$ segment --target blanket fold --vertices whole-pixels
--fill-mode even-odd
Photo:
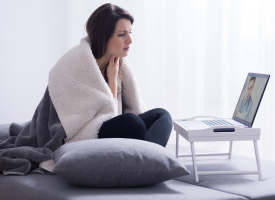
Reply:
[[[5,175],[12,174],[25,175],[31,171],[38,173],[48,173],[45,170],[51,169],[54,164],[51,159],[51,154],[65,143],[90,139],[96,139],[100,128],[104,122],[118,115],[118,101],[114,98],[110,89],[103,77],[92,53],[90,41],[88,37],[81,39],[80,44],[74,47],[64,54],[50,71],[49,75],[48,86],[41,101],[37,107],[31,121],[22,126],[13,122],[9,128],[10,137],[4,141],[0,141],[0,169]],[[146,106],[140,97],[139,90],[135,76],[129,63],[124,57],[121,69],[123,77],[123,82],[118,76],[118,83],[123,89],[122,102],[122,113],[130,113],[141,114],[147,110]]]
[[[0,142],[0,170],[6,175],[11,174],[24,175],[28,174],[31,170],[39,168],[39,163],[51,159],[50,155],[63,144],[65,139],[66,135],[65,131],[59,119],[55,109],[51,101],[49,94],[48,87],[47,87],[43,97],[36,109],[33,117],[31,121],[24,126],[15,123],[11,123],[9,131],[10,137],[4,141]]]

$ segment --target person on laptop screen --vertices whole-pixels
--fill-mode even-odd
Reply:
[[[256,81],[256,77],[251,77],[249,81],[248,86],[246,92],[246,94],[243,98],[241,102],[238,107],[237,107],[235,111],[234,116],[237,116],[238,113],[241,113],[245,115],[243,119],[247,121],[249,121],[250,113],[251,115],[251,110],[253,105],[253,101],[251,95],[251,93],[254,87]]]

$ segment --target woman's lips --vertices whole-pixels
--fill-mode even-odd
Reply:
[[[126,48],[124,48],[124,50],[129,51],[129,49],[130,47]]]

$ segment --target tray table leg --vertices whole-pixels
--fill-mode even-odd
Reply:
[[[194,170],[196,183],[200,182],[199,181],[197,168],[196,159],[195,150],[194,146],[194,142],[190,142],[191,148],[192,157]]]
[[[229,160],[230,158],[231,160],[232,152],[233,141],[230,141],[229,152]]]
[[[178,150],[179,146],[178,148],[179,142],[179,134],[180,133],[176,132],[176,157],[178,160],[178,154],[179,156],[178,151]]]
[[[257,140],[252,141],[254,142],[254,146],[256,158],[258,170],[259,175],[259,179],[261,182],[262,178],[262,174],[260,162],[258,148],[257,144]]]

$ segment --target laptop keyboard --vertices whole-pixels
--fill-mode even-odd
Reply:
[[[213,126],[228,125],[234,125],[222,119],[218,119],[220,120],[201,120],[202,122],[212,127]]]

